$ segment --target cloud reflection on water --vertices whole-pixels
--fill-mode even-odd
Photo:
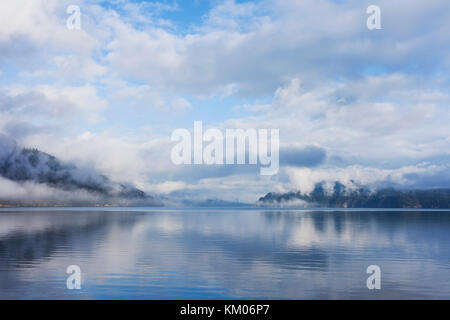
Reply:
[[[242,211],[223,210],[173,211],[155,209],[148,212],[103,212],[99,211],[53,212],[0,212],[0,298],[147,298],[151,299],[174,298],[286,298],[292,299],[311,298],[449,298],[450,269],[450,215],[446,212],[343,212],[246,210]],[[65,289],[66,267],[73,264],[80,265],[83,275],[82,291],[77,292]],[[382,270],[382,291],[373,292],[366,289],[366,266],[378,264]]]

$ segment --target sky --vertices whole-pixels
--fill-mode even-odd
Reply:
[[[0,133],[14,139],[22,147],[38,148],[65,161],[92,168],[116,181],[130,182],[148,193],[171,197],[205,199],[211,198],[252,203],[268,192],[311,191],[316,183],[340,181],[349,187],[450,188],[449,70],[450,64],[450,3],[446,0],[369,0],[263,0],[259,1],[207,0],[179,1],[17,0],[0,2]],[[169,157],[174,144],[170,136],[177,127],[193,131],[194,121],[202,121],[205,128],[231,129],[235,128],[278,129],[280,133],[280,171],[274,176],[262,176],[256,166],[234,166],[174,165]],[[68,5],[78,5],[81,11],[81,28],[69,30],[66,25]],[[365,10],[374,3],[381,9],[381,29],[369,30],[366,24],[369,15]]]

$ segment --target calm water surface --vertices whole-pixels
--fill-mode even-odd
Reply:
[[[39,210],[0,210],[0,299],[262,299],[395,299],[450,299],[450,211],[363,211],[225,210],[112,209],[108,212],[96,209],[76,209],[63,211],[43,209]],[[68,290],[66,286],[66,267],[77,264],[82,270],[82,290]],[[377,264],[381,269],[381,290],[368,290],[366,286],[366,267]]]

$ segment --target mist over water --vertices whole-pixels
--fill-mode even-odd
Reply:
[[[361,299],[423,298],[428,299],[450,299],[450,211],[300,211],[296,210],[136,209],[78,209],[59,211],[54,209],[26,210],[0,210],[0,299],[48,299],[241,299],[333,299],[338,298]],[[81,290],[68,290],[66,286],[66,268],[70,265],[79,265],[82,273]],[[366,286],[366,270],[369,265],[378,265],[381,269],[381,290],[368,290]]]

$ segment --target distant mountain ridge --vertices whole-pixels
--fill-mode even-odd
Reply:
[[[327,190],[322,183],[316,184],[314,190],[308,194],[299,192],[279,193],[269,193],[259,199],[256,205],[263,206],[286,206],[336,208],[406,208],[429,209],[450,209],[450,189],[410,190],[382,189],[373,191],[366,188],[360,188],[349,190],[341,183],[336,182],[331,191]]]
[[[53,156],[35,149],[20,148],[13,140],[5,136],[0,135],[0,176],[16,183],[33,183],[37,185],[44,185],[54,189],[64,191],[68,193],[73,192],[81,191],[91,196],[91,200],[56,199],[52,200],[55,204],[66,203],[71,204],[75,203],[83,204],[83,201],[90,205],[94,204],[97,205],[118,204],[125,205],[134,203],[138,203],[142,205],[159,205],[158,201],[153,197],[129,184],[118,183],[112,181],[105,176],[98,173],[94,170],[85,168],[81,169],[74,165],[69,163],[64,163]],[[8,201],[8,199],[0,199],[0,202],[16,204],[17,201]],[[18,204],[23,204],[29,202],[26,198]],[[35,204],[40,201],[34,200]]]

